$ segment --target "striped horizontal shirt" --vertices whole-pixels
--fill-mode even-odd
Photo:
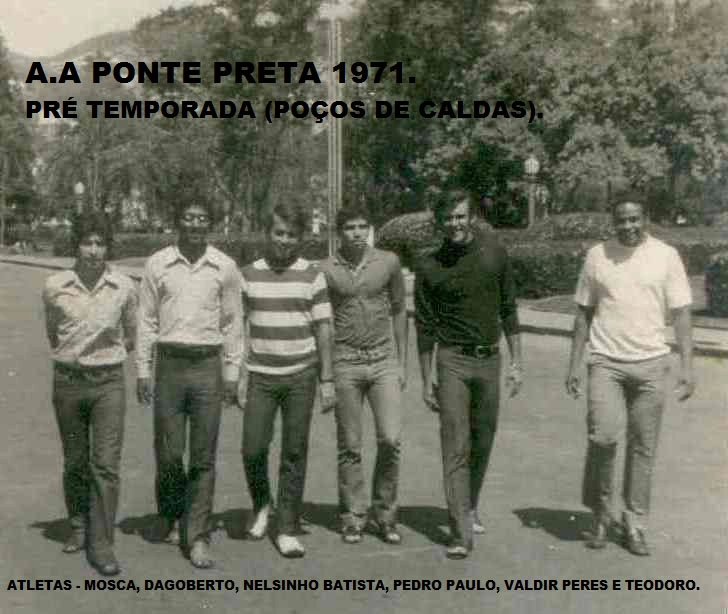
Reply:
[[[271,270],[265,259],[260,259],[242,269],[242,292],[244,311],[249,326],[246,365],[249,371],[274,375],[285,375],[299,372],[317,363],[318,357],[314,326],[318,322],[331,319],[332,313],[324,275],[307,260],[300,258],[284,271]]]

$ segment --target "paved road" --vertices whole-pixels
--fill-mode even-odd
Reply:
[[[148,410],[138,406],[129,392],[117,552],[125,570],[122,579],[135,581],[141,592],[86,591],[84,581],[98,578],[80,557],[60,554],[64,512],[61,489],[61,451],[50,403],[50,370],[39,305],[40,290],[47,271],[0,263],[0,409],[4,417],[0,441],[0,614],[55,612],[79,614],[142,611],[149,614],[204,611],[305,612],[477,612],[551,613],[612,612],[721,613],[728,605],[728,440],[726,364],[717,359],[697,359],[700,390],[694,399],[681,406],[673,404],[665,416],[655,484],[653,529],[654,557],[636,558],[615,545],[598,554],[585,549],[580,539],[589,519],[579,503],[580,474],[585,448],[583,406],[567,399],[560,389],[568,347],[564,338],[531,335],[524,338],[529,378],[520,398],[504,403],[497,441],[480,508],[488,528],[469,560],[454,563],[443,558],[441,542],[445,525],[436,419],[419,404],[420,389],[413,360],[406,403],[401,521],[405,542],[400,548],[387,547],[371,536],[359,546],[344,546],[335,531],[335,466],[334,431],[332,417],[317,415],[313,428],[306,506],[308,555],[300,561],[287,561],[278,556],[269,542],[244,541],[242,527],[251,507],[244,484],[239,449],[242,415],[231,411],[224,416],[219,457],[214,549],[219,561],[215,571],[196,571],[171,547],[148,543],[143,536],[154,511],[151,419]],[[145,580],[230,580],[240,588],[240,593],[144,589]],[[627,590],[626,579],[694,580],[700,590],[679,592]],[[243,590],[245,580],[317,580],[318,589],[302,591]],[[69,579],[71,591],[12,591],[7,588],[11,580]],[[324,590],[324,580],[381,580],[388,590]],[[507,590],[506,580],[557,580],[559,591]],[[500,591],[446,590],[447,580],[494,581]],[[440,580],[441,590],[395,590],[395,580]],[[610,590],[563,590],[563,580],[605,580]],[[367,450],[372,450],[372,432],[367,430]],[[623,582],[620,591],[610,589],[617,578]]]

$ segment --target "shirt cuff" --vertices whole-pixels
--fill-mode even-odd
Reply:
[[[232,364],[225,364],[223,368],[223,379],[227,382],[236,382],[239,380],[240,370],[240,366]]]

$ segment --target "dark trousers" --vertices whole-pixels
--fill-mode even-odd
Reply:
[[[121,456],[126,404],[123,366],[119,365],[114,367],[71,370],[57,366],[54,371],[53,402],[62,443],[64,458],[63,484],[67,511],[74,530],[86,532],[88,553],[91,558],[109,555],[113,548],[115,522],[120,482],[119,471]]]
[[[277,408],[281,409],[282,424],[278,492],[277,520],[279,532],[283,534],[295,534],[299,528],[306,473],[310,425],[317,386],[317,368],[311,367],[301,372],[289,375],[270,375],[252,372],[249,376],[242,440],[242,454],[248,486],[256,512],[271,502],[271,496],[268,472],[268,457]]]
[[[501,360],[498,354],[487,358],[477,358],[463,355],[440,345],[437,352],[438,401],[440,406],[441,438],[445,493],[449,514],[453,543],[472,548],[472,512],[477,506],[493,443],[497,425],[500,395],[500,374]]]
[[[157,465],[156,488],[159,515],[171,520],[180,519],[182,544],[190,545],[200,538],[207,541],[214,496],[216,455],[222,404],[222,369],[219,354],[206,355],[198,357],[172,354],[160,347],[157,364],[154,409],[155,449]],[[187,472],[183,462],[189,421],[189,458]]]

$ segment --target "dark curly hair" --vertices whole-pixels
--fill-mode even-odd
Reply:
[[[104,211],[99,211],[95,210],[77,213],[72,216],[70,233],[71,243],[74,253],[78,253],[78,249],[83,240],[94,234],[98,234],[104,242],[107,248],[107,260],[111,257],[113,246],[113,231],[111,219]]]

